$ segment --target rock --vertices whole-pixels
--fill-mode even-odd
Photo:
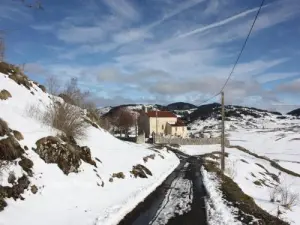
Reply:
[[[0,118],[0,136],[8,135],[9,134],[10,130],[6,122]]]
[[[135,179],[137,177],[143,178],[147,178],[147,174],[148,175],[152,176],[152,174],[150,170],[144,166],[140,164],[139,164],[135,166],[134,165],[132,171],[129,171],[134,175]]]
[[[21,157],[21,161],[19,161],[19,165],[23,168],[23,170],[27,172],[30,177],[31,175],[32,177],[33,173],[31,169],[33,166],[33,162],[29,159],[23,156]]]
[[[17,141],[13,136],[9,135],[9,137],[4,139],[1,139],[0,142],[0,159],[2,160],[6,160],[11,161],[16,159],[20,157],[24,152],[24,151]]]
[[[110,177],[109,182],[113,182],[113,178],[111,178]]]
[[[37,86],[42,90],[42,91],[46,93],[46,87],[40,84],[40,85]]]
[[[92,161],[91,155],[91,152],[89,147],[85,146],[84,147],[80,147],[80,158],[87,163],[88,163],[95,166],[95,168],[96,166],[97,168],[96,163],[93,159]]]
[[[14,172],[13,171],[9,173],[8,179],[8,183],[13,184],[16,182],[16,177]]]
[[[99,158],[95,157],[95,158],[98,162],[102,163],[102,162]]]
[[[8,93],[8,91],[4,89],[0,91],[0,100],[6,100],[12,97],[10,93],[9,91]]]
[[[81,164],[81,159],[80,157],[81,153],[76,151],[76,149],[71,149],[69,148],[71,147],[66,144],[61,143],[60,139],[50,136],[49,137],[43,138],[37,141],[36,143],[37,147],[36,152],[46,163],[56,163],[61,170],[67,175],[72,172],[78,172],[78,169]]]
[[[24,138],[22,134],[23,133],[18,132],[20,131],[14,130],[13,133],[15,138],[19,141],[24,139]]]
[[[151,155],[144,157],[143,156],[143,161],[146,163],[147,162],[149,158],[154,160],[155,158],[155,154],[151,154]]]
[[[23,147],[25,148],[23,149],[28,150],[28,147],[26,146]]]
[[[112,177],[115,178],[115,177],[120,179],[124,179],[125,177],[124,173],[122,172],[118,172],[120,173],[113,173]]]
[[[37,189],[36,185],[32,185],[31,187],[31,191],[34,195],[35,194],[38,192],[38,187]]]

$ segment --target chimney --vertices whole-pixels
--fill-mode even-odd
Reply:
[[[148,111],[148,110],[147,106],[144,106],[144,112],[147,113]]]

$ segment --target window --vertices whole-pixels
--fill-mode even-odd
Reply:
[[[162,125],[162,130],[164,130],[164,125]]]
[[[176,133],[177,131],[177,126],[175,129]]]

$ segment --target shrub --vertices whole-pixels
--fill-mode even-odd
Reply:
[[[0,100],[7,100],[7,99],[12,97],[10,93],[11,92],[6,91],[8,90],[3,89],[0,93]]]
[[[86,134],[87,124],[81,117],[82,117],[81,109],[67,103],[58,104],[54,103],[49,108],[44,115],[43,119],[44,123],[45,123],[61,131],[68,137],[73,137],[79,139],[80,139],[84,138]]]
[[[4,120],[0,118],[0,136],[5,136],[3,135],[9,134],[10,130],[7,124]]]
[[[4,62],[0,62],[0,72],[4,74],[8,74],[12,72],[12,69],[10,64]]]
[[[288,209],[290,209],[294,206],[298,205],[299,203],[299,194],[295,192],[291,191],[291,189],[287,186],[283,186],[279,188],[280,198],[280,202],[282,206]]]
[[[28,90],[30,90],[32,86],[32,84],[26,76],[20,73],[15,73],[13,74],[12,74],[8,77],[13,80],[17,83],[17,84],[25,86]]]
[[[279,202],[281,206],[287,208],[285,209],[290,209],[295,206],[299,204],[300,199],[299,197],[299,193],[293,192],[289,186],[285,185],[278,185],[270,189],[270,190],[269,194],[271,203],[272,202]]]
[[[29,104],[31,105],[27,105],[25,109],[25,115],[31,118],[33,118],[37,120],[42,121],[43,117],[43,113],[40,108],[38,104]]]
[[[46,79],[46,87],[48,91],[51,95],[53,95],[57,96],[61,88],[60,83],[56,77],[51,76]]]

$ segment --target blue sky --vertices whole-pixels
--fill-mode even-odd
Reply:
[[[50,76],[55,76],[63,83],[71,77],[78,77],[82,89],[90,89],[98,105],[114,105],[126,103],[169,103],[177,101],[187,101],[197,105],[220,90],[227,77],[247,34],[261,0],[246,1],[234,0],[76,0],[69,1],[53,0],[41,0],[45,10],[35,10],[24,7],[18,0],[0,0],[0,28],[5,30],[6,52],[7,61],[18,64],[26,63],[26,71],[31,78],[42,83]],[[300,44],[299,40],[300,34],[300,7],[299,0],[267,0],[238,66],[225,90],[226,102],[231,104],[242,104],[286,111],[300,106]],[[28,4],[34,0],[27,0]],[[211,101],[220,101],[217,98]]]

